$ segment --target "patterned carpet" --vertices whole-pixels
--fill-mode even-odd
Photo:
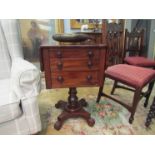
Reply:
[[[138,106],[135,116],[135,119],[132,125],[128,123],[128,119],[130,114],[126,109],[117,103],[108,99],[102,97],[100,104],[96,104],[96,98],[98,91],[97,87],[91,88],[78,88],[78,95],[79,99],[84,97],[88,103],[88,107],[85,109],[90,112],[92,117],[95,119],[95,124],[93,127],[89,127],[85,121],[81,118],[71,119],[67,120],[59,131],[55,130],[53,126],[57,119],[57,117],[61,112],[61,110],[55,108],[55,103],[59,100],[67,100],[68,94],[68,89],[55,89],[49,90],[43,89],[38,99],[39,101],[39,105],[40,111],[43,130],[38,134],[53,135],[142,135],[155,134],[155,121],[151,124],[150,128],[146,129],[144,125],[147,113],[148,113],[150,105],[153,99],[153,92],[151,97],[147,108],[144,108],[143,105],[144,100],[142,99]],[[127,102],[127,103],[131,101],[133,94],[131,92],[119,89],[116,89],[115,93],[115,97],[120,98]],[[108,93],[110,92],[113,81],[106,81],[106,83],[104,91]]]

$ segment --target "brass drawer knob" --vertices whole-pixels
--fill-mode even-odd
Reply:
[[[88,66],[90,69],[93,65],[92,61],[88,61]]]
[[[62,58],[62,52],[61,51],[58,51],[56,52],[57,58]]]
[[[88,75],[87,78],[88,81],[91,81],[93,77],[91,76],[93,75]]]
[[[93,57],[94,55],[93,51],[88,51],[88,55],[89,57]]]
[[[58,76],[57,79],[60,83],[63,83],[64,79],[62,76]]]
[[[59,70],[62,70],[63,66],[63,63],[62,62],[58,62],[57,66]]]

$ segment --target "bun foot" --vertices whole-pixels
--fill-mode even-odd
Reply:
[[[89,104],[84,100],[86,99],[82,99],[78,102],[84,107],[85,107]]]
[[[59,109],[57,108],[59,108],[59,104],[57,104],[59,103],[55,104],[55,108]]]
[[[94,127],[95,122],[96,121],[92,118],[89,118],[87,121],[88,125],[92,127],[93,125]]]
[[[62,123],[59,121],[58,121],[54,124],[54,128],[57,130],[60,130],[62,126]]]
[[[67,103],[63,101],[59,100],[61,101],[58,101],[55,105],[55,106],[58,110],[58,108],[64,109]]]

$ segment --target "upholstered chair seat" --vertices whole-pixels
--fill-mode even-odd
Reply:
[[[155,79],[155,70],[151,69],[141,68],[143,67],[132,66],[125,64],[117,64],[119,65],[115,65],[107,68],[107,70],[105,72],[106,76],[110,76],[112,79],[116,79],[136,88],[138,87],[142,87],[152,80]]]
[[[107,69],[105,72],[105,77],[109,78],[115,81],[114,85],[115,85],[116,88],[116,83],[118,82],[128,86],[130,87],[126,87],[122,85],[117,85],[117,88],[124,88],[126,89],[134,92],[134,96],[131,104],[130,105],[130,106],[124,102],[121,101],[103,92],[103,87],[100,87],[97,99],[97,102],[99,102],[102,95],[103,96],[107,97],[119,103],[129,110],[127,111],[131,112],[131,114],[129,119],[129,123],[132,123],[134,119],[134,114],[135,114],[138,103],[142,97],[145,97],[146,99],[144,105],[146,107],[148,103],[149,98],[154,84],[155,78],[155,70],[146,68],[140,67],[124,64],[119,64],[107,68]],[[149,85],[148,88],[149,89],[145,92],[142,91],[143,89],[147,84]],[[112,95],[114,91],[114,86],[111,92]]]
[[[126,57],[124,60],[124,62],[130,65],[138,66],[145,67],[150,67],[154,68],[155,66],[155,61],[151,59],[143,57],[137,56],[129,56],[131,57]]]

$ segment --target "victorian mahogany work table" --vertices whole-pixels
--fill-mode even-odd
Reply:
[[[90,117],[90,113],[86,111],[83,107],[87,106],[87,102],[83,99],[79,100],[76,95],[77,94],[76,87],[83,87],[102,86],[103,84],[105,66],[106,52],[106,45],[57,45],[53,46],[40,46],[40,53],[41,71],[45,71],[46,89],[57,88],[69,88],[69,96],[67,102],[63,101],[59,101],[55,106],[57,108],[61,108],[63,111],[58,117],[57,121],[53,127],[58,130],[62,127],[64,121],[69,118],[76,117],[80,117],[84,118],[87,122],[89,126],[93,126],[95,122],[93,118]]]

